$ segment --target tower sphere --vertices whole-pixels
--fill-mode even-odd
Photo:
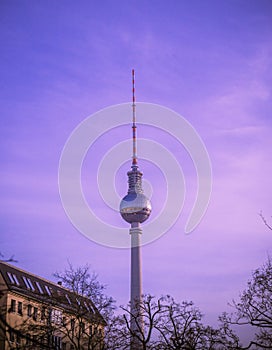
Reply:
[[[147,220],[150,215],[151,211],[151,204],[150,200],[142,193],[132,192],[126,195],[121,201],[120,206],[120,213],[123,219],[129,223],[136,223],[134,222],[142,223]]]

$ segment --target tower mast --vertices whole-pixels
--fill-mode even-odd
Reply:
[[[136,134],[136,110],[135,91],[135,72],[133,68],[132,70],[132,113],[133,119],[132,123],[133,139],[133,156],[132,165],[137,165],[137,153],[136,149],[137,145]]]
[[[140,224],[147,220],[151,212],[151,204],[148,198],[144,195],[142,187],[142,177],[143,173],[139,171],[137,163],[137,155],[136,148],[137,144],[136,133],[136,113],[135,90],[135,73],[133,68],[132,73],[132,126],[132,139],[133,149],[131,170],[127,173],[128,177],[128,193],[122,200],[120,204],[120,214],[125,221],[131,224],[129,232],[131,237],[131,275],[130,302],[131,314],[130,327],[132,335],[131,340],[131,350],[142,350],[142,344],[140,340],[144,338],[144,327],[140,305],[142,301],[142,280],[141,257],[141,241],[142,229]]]

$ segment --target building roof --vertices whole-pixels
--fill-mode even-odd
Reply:
[[[9,291],[14,292],[30,299],[33,299],[44,304],[62,308],[67,312],[72,314],[79,313],[85,318],[101,324],[105,324],[105,321],[91,300],[85,296],[79,295],[72,291],[60,285],[23,270],[8,263],[0,261],[0,273],[5,283],[5,288]],[[0,287],[3,291],[3,286]]]

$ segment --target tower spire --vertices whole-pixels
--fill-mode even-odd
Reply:
[[[135,72],[133,68],[132,70],[132,114],[133,118],[132,125],[133,146],[133,153],[132,162],[132,166],[135,167],[137,166],[137,148],[136,129],[137,129],[136,122],[136,109],[135,90]]]

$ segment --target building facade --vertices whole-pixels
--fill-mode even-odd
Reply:
[[[95,306],[90,299],[75,293],[64,287],[20,269],[10,264],[4,262],[0,262],[0,350],[17,349],[32,349],[93,350],[98,350],[103,348],[103,343],[105,322]]]

